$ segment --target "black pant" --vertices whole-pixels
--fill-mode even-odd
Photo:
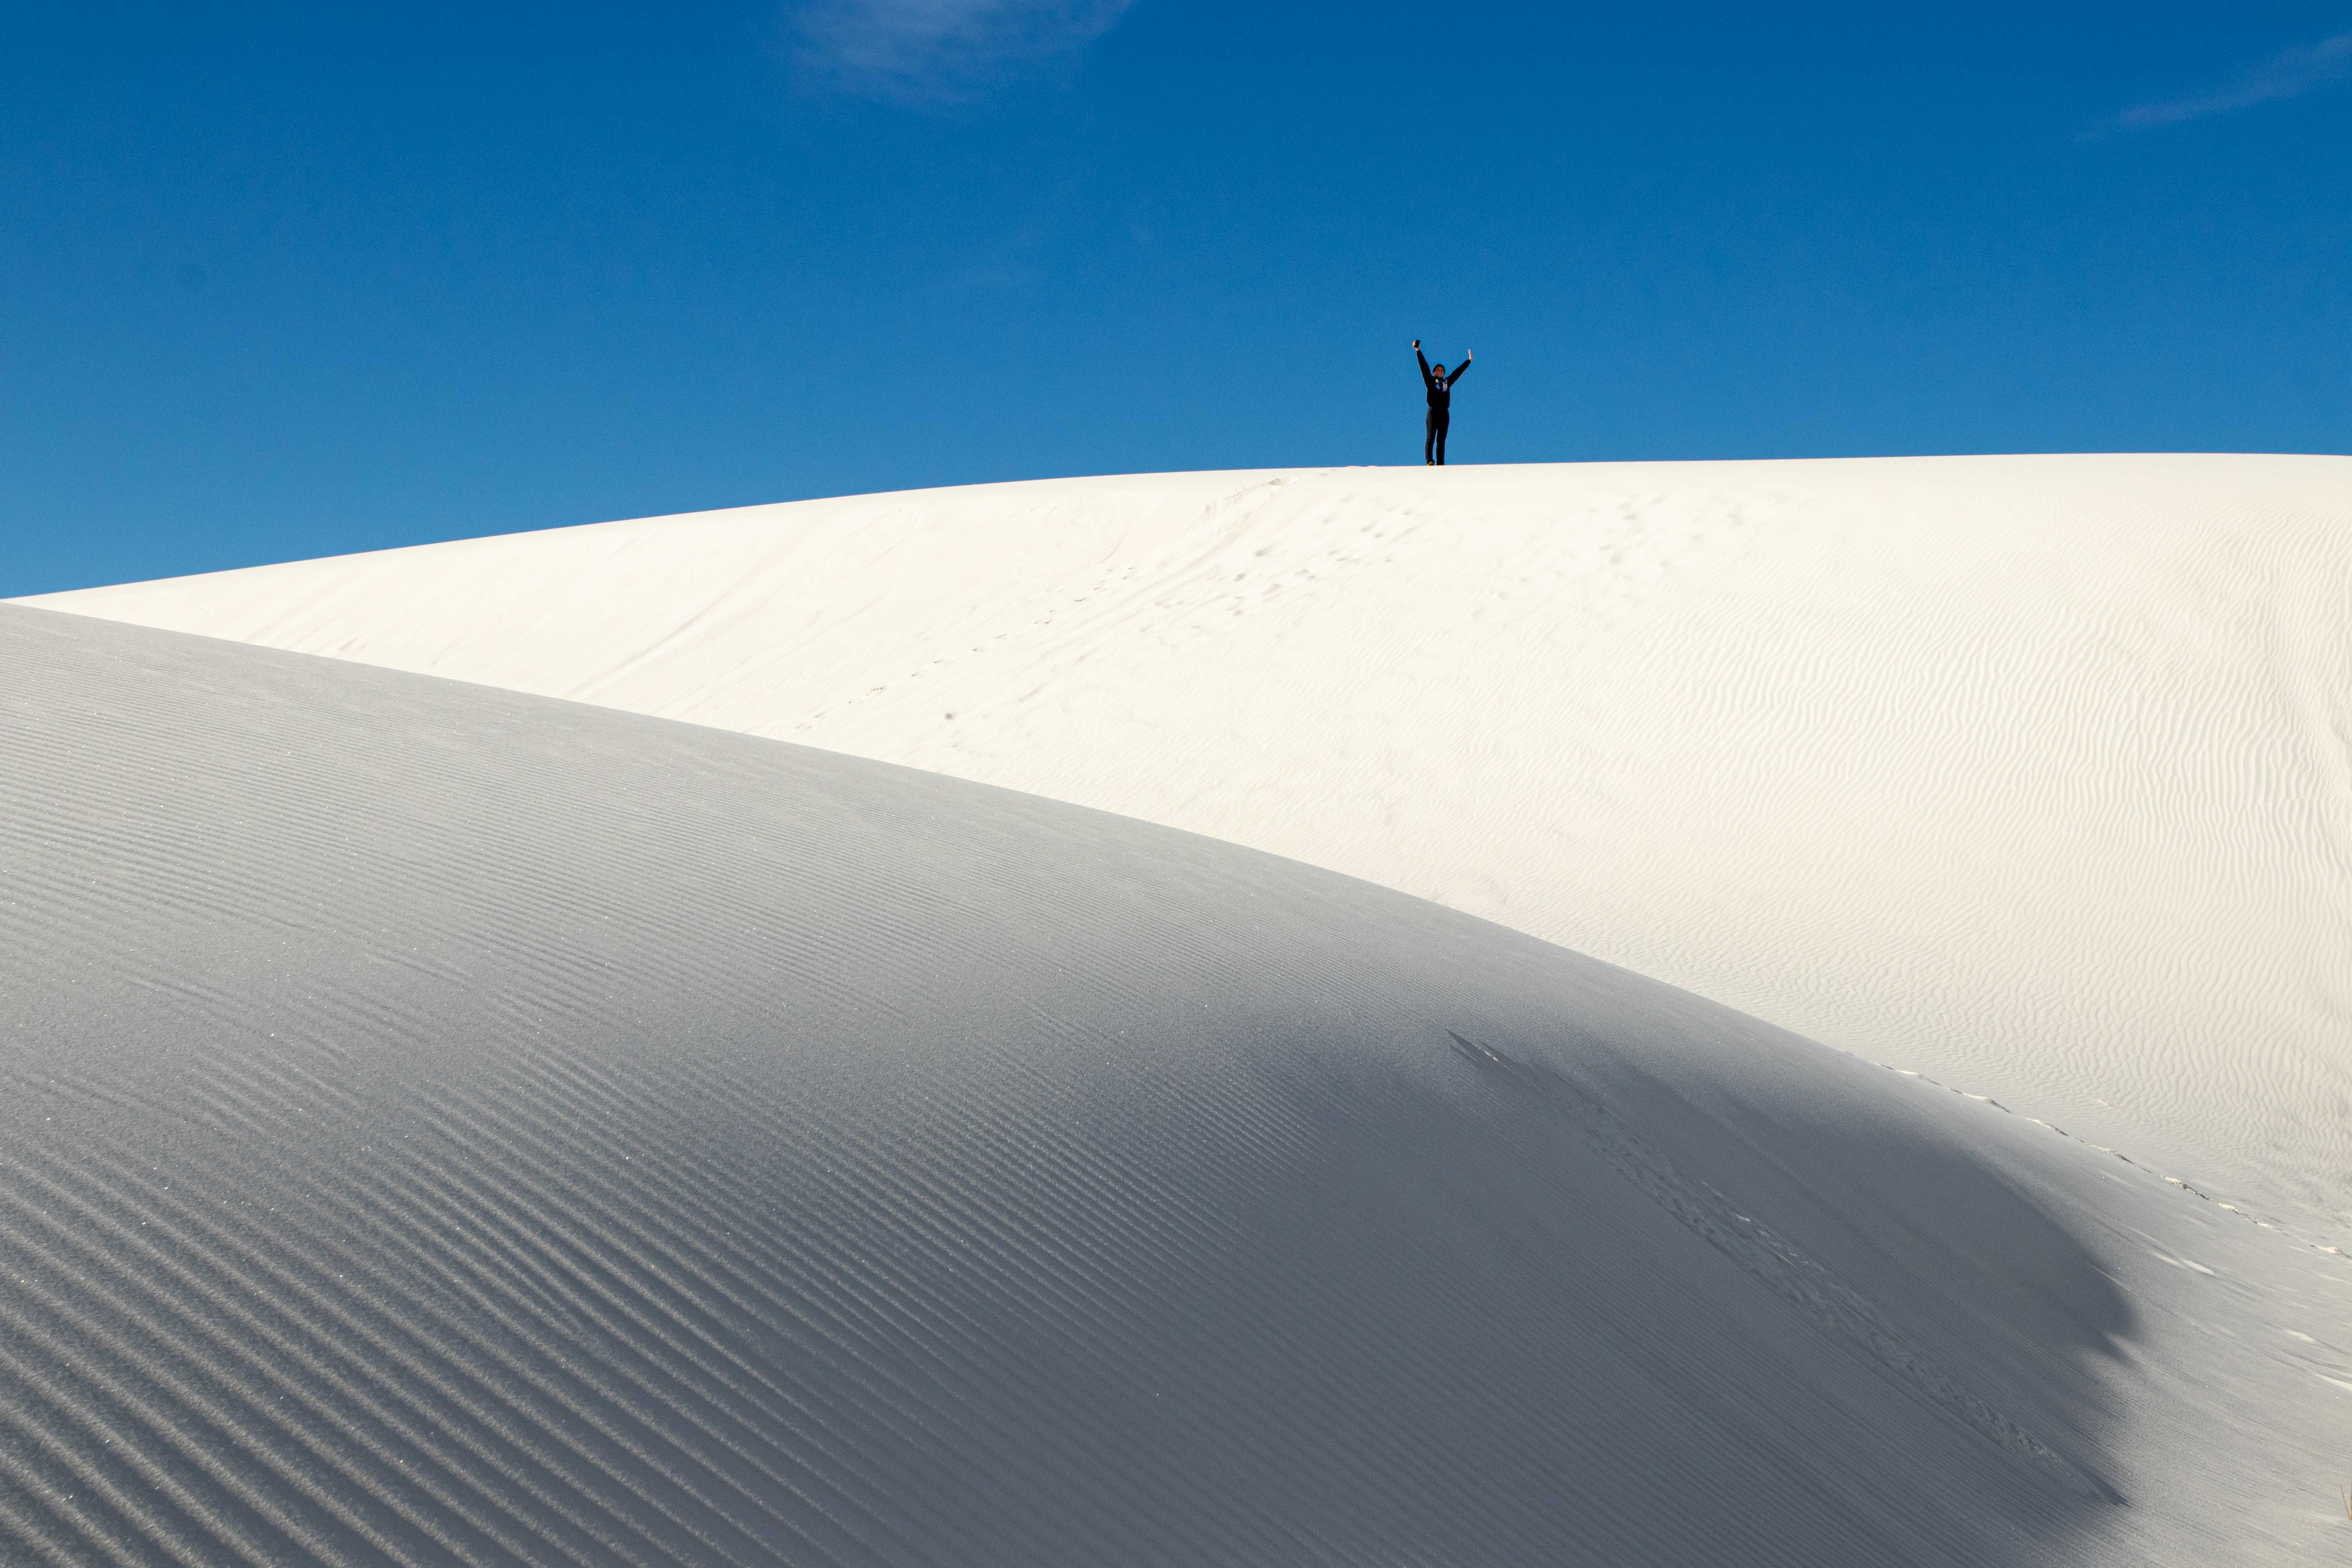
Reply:
[[[1444,450],[1450,415],[1448,411],[1431,409],[1427,412],[1425,426],[1425,461],[1442,465],[1445,462]]]

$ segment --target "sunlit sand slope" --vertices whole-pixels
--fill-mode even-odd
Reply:
[[[2347,1427],[2341,1264],[2062,1136],[1504,929],[1293,862],[1030,797],[708,729],[70,616],[0,605],[0,1558],[11,1563],[1818,1563],[2300,1561],[2326,1543]]]
[[[937,770],[1170,824],[1371,879],[1619,962],[1832,1044],[1995,1098],[2276,1217],[2342,1237],[2352,1190],[2352,460],[2322,458],[2125,457],[1319,471],[1076,480],[861,498],[562,531],[56,596],[55,606],[593,701]]]

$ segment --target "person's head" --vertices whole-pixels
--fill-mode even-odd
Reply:
[[[1442,363],[1436,363],[1433,365],[1432,374],[1439,376],[1444,376],[1446,367]]]

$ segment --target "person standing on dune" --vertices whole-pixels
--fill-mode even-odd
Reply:
[[[1424,456],[1426,466],[1444,466],[1445,443],[1450,418],[1450,393],[1453,383],[1465,373],[1475,355],[1465,353],[1465,360],[1449,376],[1443,363],[1433,368],[1422,353],[1420,339],[1412,343],[1425,387],[1427,405]]]

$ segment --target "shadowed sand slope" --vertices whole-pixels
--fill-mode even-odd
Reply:
[[[2062,1136],[1504,929],[1290,861],[1026,796],[704,728],[35,610],[0,609],[0,1556],[12,1563],[1821,1563],[2294,1561],[2323,1542],[2345,1426],[2339,1265]]]
[[[2342,1240],[2352,1195],[2352,460],[2338,458],[2117,457],[1611,465],[1146,476],[874,496],[516,536],[55,596],[53,606],[583,700],[935,770],[1175,826],[1370,879],[1617,962],[1874,1060],[1891,1061],[2070,1128],[2271,1216]]]

